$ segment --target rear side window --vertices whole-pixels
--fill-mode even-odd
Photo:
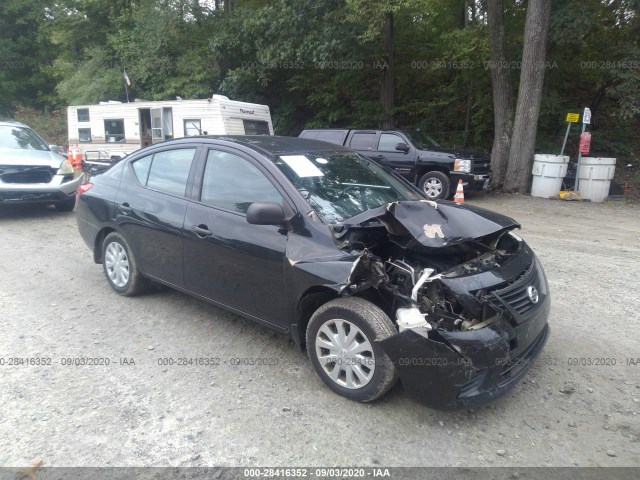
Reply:
[[[313,138],[319,140],[328,142],[339,145],[343,145],[344,140],[345,136],[344,132],[338,131],[329,131],[327,132],[318,132]]]
[[[144,185],[158,191],[179,196],[185,196],[187,182],[191,166],[196,150],[194,147],[189,149],[179,149],[160,152],[135,161],[132,165],[137,178]]]
[[[374,145],[375,133],[354,133],[351,140],[350,144],[350,148],[357,150],[372,150]]]
[[[245,214],[252,202],[274,202],[282,205],[283,199],[279,192],[267,177],[255,166],[240,156],[225,151],[210,150],[207,159],[203,181],[201,198],[202,202],[215,207],[219,207]]]
[[[136,176],[139,181],[142,185],[146,185],[148,177],[149,171],[150,166],[153,155],[149,155],[138,160],[132,163],[133,169]]]

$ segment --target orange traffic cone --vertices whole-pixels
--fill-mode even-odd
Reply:
[[[455,196],[454,197],[454,202],[456,203],[463,204],[464,202],[464,197],[463,184],[462,180],[459,180]]]

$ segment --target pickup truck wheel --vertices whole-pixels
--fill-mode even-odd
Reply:
[[[450,187],[450,180],[444,173],[437,171],[432,171],[424,174],[420,179],[418,185],[419,187],[430,200],[445,199],[449,197]]]

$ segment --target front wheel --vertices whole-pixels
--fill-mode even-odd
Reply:
[[[143,277],[138,269],[137,264],[129,246],[123,236],[116,232],[112,232],[105,238],[102,248],[103,269],[108,282],[113,289],[119,294],[125,296],[132,296],[143,292],[149,286],[149,281]]]
[[[420,179],[418,185],[419,187],[427,197],[430,200],[446,199],[449,197],[450,189],[450,180],[447,175],[439,171],[432,171],[424,174]]]
[[[368,402],[378,399],[391,389],[397,380],[394,365],[376,342],[394,335],[397,331],[388,316],[379,308],[370,302],[360,298],[353,297],[333,300],[322,306],[314,313],[307,328],[306,343],[309,357],[316,372],[327,386],[337,393],[349,399],[361,402]]]

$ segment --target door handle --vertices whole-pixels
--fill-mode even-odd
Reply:
[[[376,155],[372,157],[374,160],[383,160],[385,158],[384,155]]]
[[[118,206],[119,210],[124,214],[127,215],[133,211],[133,210],[128,203],[124,203]]]
[[[201,224],[200,225],[196,225],[192,226],[192,229],[196,236],[203,239],[208,237],[212,235],[212,232],[208,229],[207,225]]]

